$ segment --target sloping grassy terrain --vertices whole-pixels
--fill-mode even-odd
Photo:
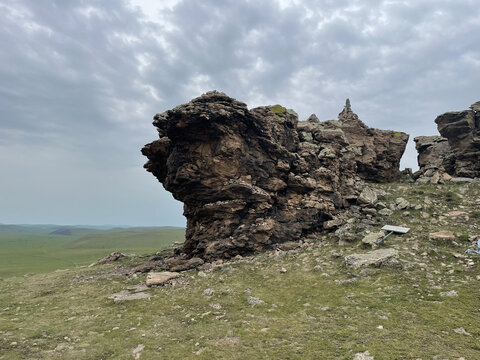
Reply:
[[[367,351],[377,359],[480,359],[480,299],[479,295],[480,255],[465,255],[464,250],[472,245],[466,238],[480,234],[476,216],[480,195],[480,184],[435,186],[434,185],[398,184],[375,185],[387,192],[384,203],[392,208],[398,197],[404,197],[411,205],[405,209],[395,211],[381,222],[412,228],[409,234],[389,236],[384,246],[398,249],[403,267],[352,269],[345,266],[344,255],[369,251],[357,243],[340,246],[328,236],[310,237],[298,250],[274,251],[226,262],[206,265],[202,271],[190,270],[172,284],[148,289],[151,298],[114,304],[108,295],[144,281],[146,275],[126,276],[127,269],[144,261],[139,258],[127,258],[118,263],[61,272],[0,280],[0,359],[300,359],[353,359],[356,353]],[[428,232],[452,229],[458,240],[434,244],[428,238]],[[447,213],[456,209],[470,213],[469,219],[453,220]],[[379,230],[380,224],[371,230]]]
[[[69,236],[49,234],[55,228],[49,228],[44,231],[40,229],[36,232],[30,227],[25,227],[25,231],[21,231],[17,226],[14,231],[8,231],[0,232],[0,278],[52,271],[59,269],[71,268],[81,265],[87,265],[113,251],[119,251],[139,254],[154,253],[163,247],[184,239],[185,230],[181,228],[162,227],[156,228],[135,228],[103,230],[80,228],[72,228]]]

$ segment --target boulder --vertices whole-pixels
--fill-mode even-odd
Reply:
[[[377,267],[384,266],[388,266],[398,262],[398,251],[394,249],[389,248],[383,249],[376,250],[361,254],[355,254],[349,255],[345,257],[345,265],[348,267],[357,268],[369,266],[373,266]]]

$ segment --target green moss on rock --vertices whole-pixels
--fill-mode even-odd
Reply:
[[[287,109],[282,106],[277,104],[269,107],[271,111],[272,111],[277,115],[285,114],[287,111]]]

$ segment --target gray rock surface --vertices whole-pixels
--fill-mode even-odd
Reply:
[[[456,297],[458,296],[458,292],[455,290],[450,290],[452,291],[440,292],[440,296],[445,297]]]
[[[247,300],[248,304],[253,305],[265,305],[265,301],[262,300],[256,297],[248,296]]]
[[[213,289],[208,288],[203,291],[203,295],[209,297],[214,296],[215,292]]]
[[[375,182],[388,182],[399,178],[400,174],[399,166],[401,158],[405,150],[409,137],[406,133],[395,131],[370,128],[361,121],[357,115],[351,109],[351,107],[346,105],[343,110],[338,116],[338,120],[325,121],[315,125],[316,129],[323,129],[329,131],[340,131],[349,144],[354,155],[358,174],[362,179]]]
[[[360,194],[357,200],[357,202],[361,205],[373,206],[377,203],[378,199],[377,193],[373,189],[369,187],[365,187]]]
[[[164,271],[166,272],[151,272],[147,274],[146,285],[149,286],[159,285],[163,285],[169,281],[176,278],[181,277],[182,275],[176,272],[170,272]]]
[[[421,136],[414,138],[418,155],[417,159],[419,168],[414,177],[417,178],[423,175],[430,177],[437,173],[444,173],[453,174],[454,170],[455,156],[446,138],[439,136]]]
[[[381,231],[377,232],[372,232],[368,234],[362,239],[362,243],[366,245],[368,245],[372,247],[376,247],[377,246],[379,241],[385,236],[385,232],[384,231]]]
[[[431,233],[429,235],[429,239],[434,243],[440,244],[451,243],[451,242],[456,240],[456,238],[453,232],[448,230],[442,230],[437,232]]]
[[[110,295],[108,298],[113,300],[114,303],[120,303],[126,301],[130,301],[149,298],[152,296],[148,293],[142,292],[138,292],[132,293],[127,290],[123,290],[123,291]]]
[[[388,248],[386,249],[382,249],[371,251],[366,253],[349,255],[345,257],[345,263],[347,267],[358,268],[372,265],[376,267],[387,266],[398,260],[398,251],[394,249]]]
[[[374,357],[370,355],[369,351],[365,351],[367,352],[360,353],[356,353],[353,359],[354,360],[374,360]]]
[[[480,177],[480,113],[478,110],[478,102],[470,106],[471,110],[467,110],[456,112],[449,112],[438,116],[435,120],[440,134],[447,139],[450,146],[455,156],[454,175],[458,177],[465,177],[469,178]]]

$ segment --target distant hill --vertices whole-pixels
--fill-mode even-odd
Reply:
[[[47,234],[56,229],[59,225],[34,225],[12,224],[0,224],[0,233],[12,233],[35,234]]]
[[[113,229],[106,231],[87,234],[72,240],[67,246],[69,248],[107,249],[111,248],[124,249],[134,248],[139,246],[148,248],[162,245],[170,244],[174,242],[183,242],[185,238],[185,229],[172,227],[147,227],[149,228],[135,227],[137,228]]]
[[[72,230],[69,228],[62,228],[55,230],[49,233],[51,234],[54,235],[60,235],[71,236],[72,234]]]

